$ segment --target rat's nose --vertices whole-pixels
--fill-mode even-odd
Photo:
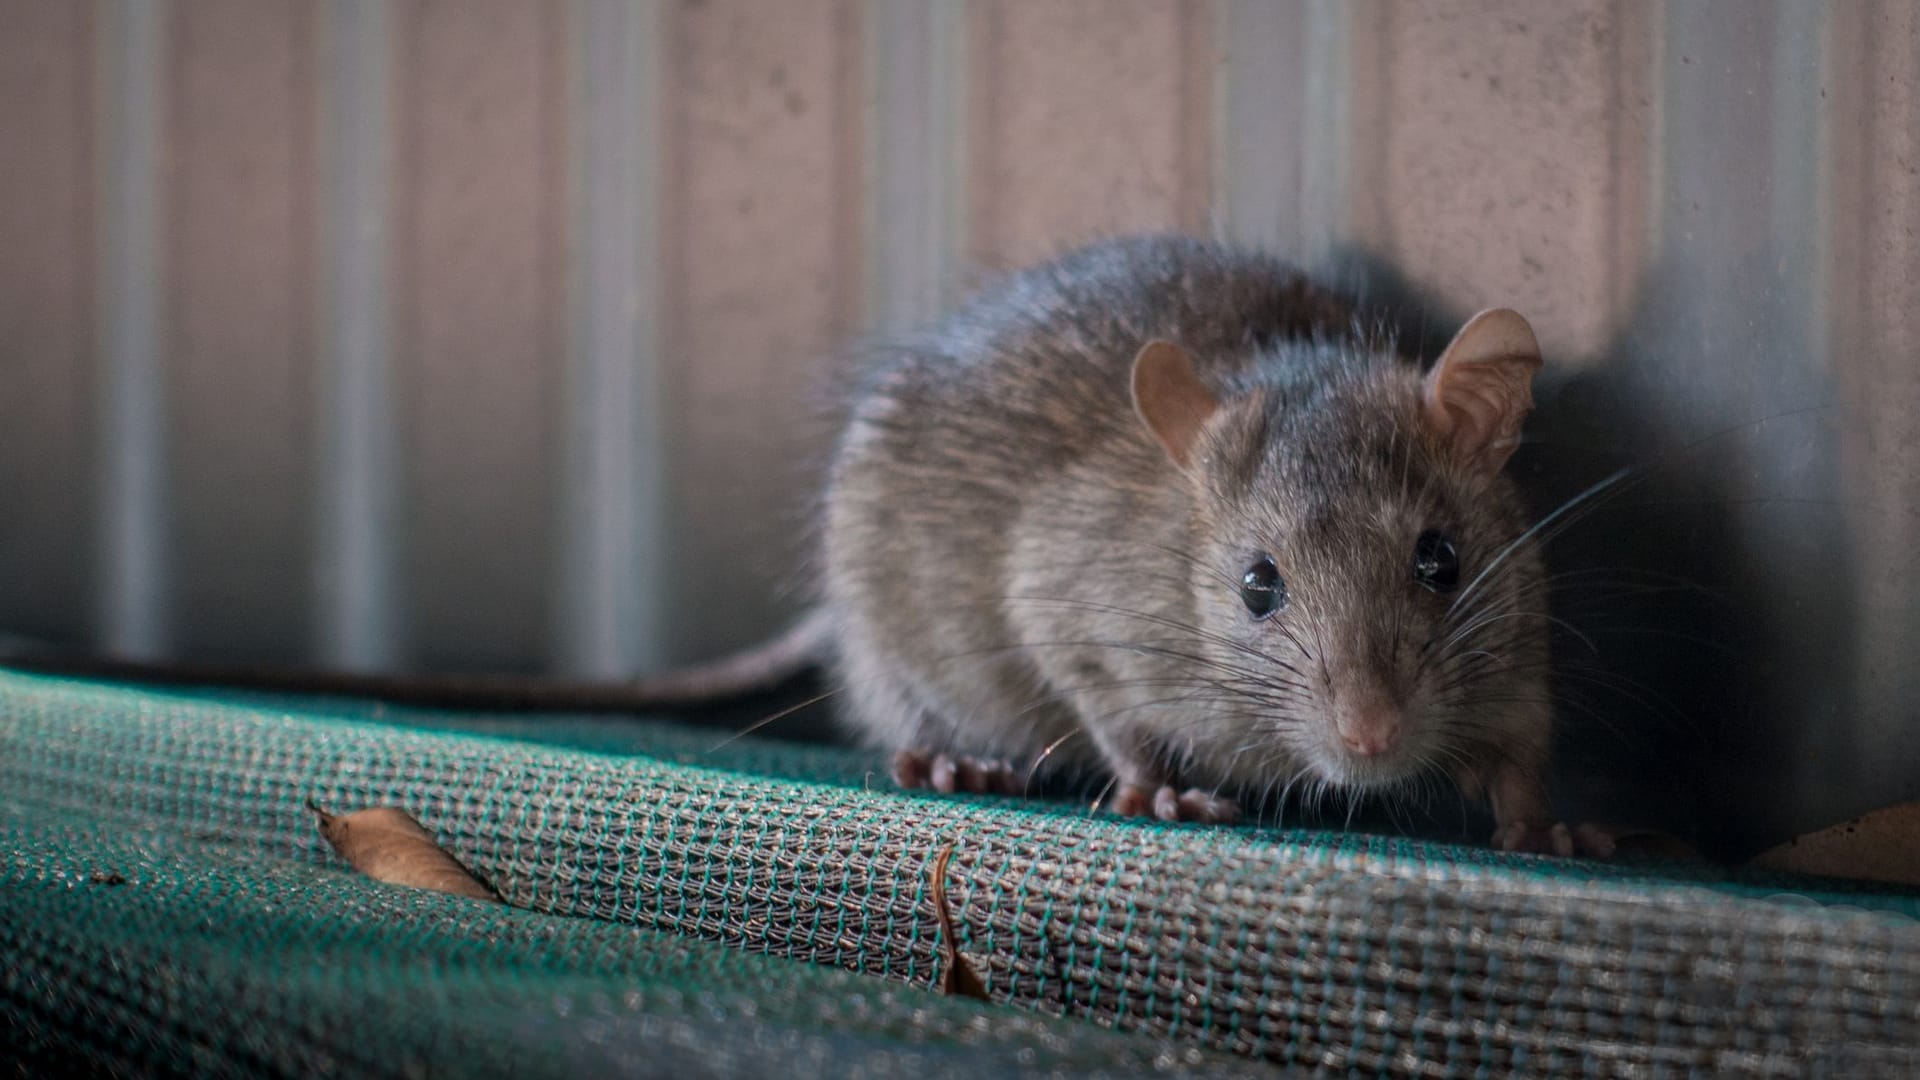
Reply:
[[[1389,704],[1375,701],[1344,711],[1335,724],[1340,740],[1352,752],[1363,757],[1371,757],[1386,753],[1395,746],[1401,737],[1402,727],[1399,710]]]

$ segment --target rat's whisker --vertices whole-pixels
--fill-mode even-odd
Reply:
[[[1182,661],[1186,663],[1218,670],[1241,677],[1265,681],[1269,676],[1248,669],[1240,668],[1195,653],[1156,646],[1140,642],[1121,642],[1092,639],[1069,639],[1053,641],[1029,642],[986,647],[949,654],[937,663],[1002,654],[1015,654],[1032,649],[1053,648],[1103,648]]]
[[[1092,802],[1086,815],[1090,817],[1099,812],[1106,799],[1118,782],[1118,775],[1109,779],[1106,784]]]
[[[1611,488],[1632,474],[1633,470],[1622,468],[1567,500],[1504,547],[1488,565],[1477,575],[1454,601],[1448,612],[1457,609],[1471,597],[1481,582],[1527,540],[1533,537],[1574,508]]]
[[[1597,656],[1600,651],[1589,638],[1565,620],[1543,612],[1518,610],[1490,614],[1457,630],[1439,647],[1442,653],[1473,633],[1487,626],[1513,618],[1534,618],[1562,628],[1572,635]]]
[[[1033,781],[1044,763],[1060,746],[1075,737],[1084,734],[1083,729],[1075,727],[1066,734],[1052,741],[1036,756],[1029,769],[1023,785],[1023,794],[1030,794]]]
[[[1298,670],[1282,660],[1247,644],[1168,617],[1112,605],[1069,598],[1020,596],[1008,596],[1007,601],[1067,606],[1119,615],[1167,627],[1183,633],[1191,634],[1200,640],[1220,645],[1244,654],[1252,658],[1266,661],[1298,675]]]
[[[742,738],[764,728],[777,721],[835,696],[845,691],[847,687],[841,686],[828,690],[756,721],[735,732],[707,749],[704,753],[714,753]]]

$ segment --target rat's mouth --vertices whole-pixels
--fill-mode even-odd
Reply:
[[[1412,778],[1423,770],[1424,765],[1420,756],[1404,744],[1384,753],[1362,755],[1339,745],[1329,749],[1320,763],[1320,770],[1325,779],[1334,784],[1360,792],[1373,793],[1394,787]]]
[[[1433,747],[1425,715],[1425,698],[1418,690],[1400,690],[1386,674],[1356,668],[1348,680],[1326,689],[1316,757],[1323,776],[1330,782],[1358,791],[1375,792],[1405,784],[1432,765]]]

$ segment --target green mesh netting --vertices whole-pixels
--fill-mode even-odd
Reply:
[[[1498,855],[1481,849],[1366,836],[1159,825],[1090,817],[1075,806],[895,794],[869,755],[745,738],[714,751],[714,734],[661,724],[449,716],[349,705],[122,688],[0,672],[0,1047],[31,1066],[80,1065],[144,1074],[501,1073],[873,1074],[1215,1070],[1287,1064],[1322,1073],[1419,1076],[1884,1073],[1920,1070],[1920,899],[1896,893],[1668,866],[1640,868]],[[507,908],[382,885],[351,874],[324,843],[303,804],[310,798],[335,811],[402,805],[512,904]],[[955,844],[948,889],[962,945],[986,981],[993,1005],[936,996],[939,933],[927,886],[933,854]]]

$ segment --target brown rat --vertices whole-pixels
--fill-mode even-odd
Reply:
[[[841,440],[825,495],[824,599],[836,622],[837,667],[852,728],[895,754],[895,777],[904,785],[1013,791],[1034,763],[1113,777],[1115,810],[1168,818],[1225,821],[1236,812],[1227,794],[1305,785],[1381,791],[1439,772],[1493,805],[1501,847],[1571,851],[1577,837],[1551,819],[1541,779],[1551,738],[1543,570],[1517,495],[1502,469],[1517,441],[1541,358],[1529,325],[1513,311],[1484,311],[1462,329],[1428,374],[1357,316],[1351,304],[1268,256],[1179,237],[1112,240],[1006,278],[932,330],[882,351]],[[1587,830],[1580,845],[1604,851],[1605,837]]]
[[[1342,298],[1274,257],[1188,238],[1153,236],[1108,240],[1003,279],[922,332],[872,346],[822,492],[819,596],[809,618],[771,644],[701,669],[602,686],[497,678],[200,673],[197,680],[164,666],[92,663],[92,670],[448,705],[581,709],[682,707],[763,687],[817,661],[830,664],[842,690],[841,718],[863,740],[893,752],[895,777],[906,786],[1017,792],[1032,770],[1070,770],[1113,779],[1112,809],[1170,819],[1230,820],[1237,797],[1297,787],[1390,790],[1439,774],[1492,805],[1502,848],[1605,853],[1605,836],[1555,824],[1541,782],[1551,737],[1543,571],[1515,490],[1502,471],[1528,411],[1540,353],[1525,319],[1502,309],[1476,315],[1426,373]]]

